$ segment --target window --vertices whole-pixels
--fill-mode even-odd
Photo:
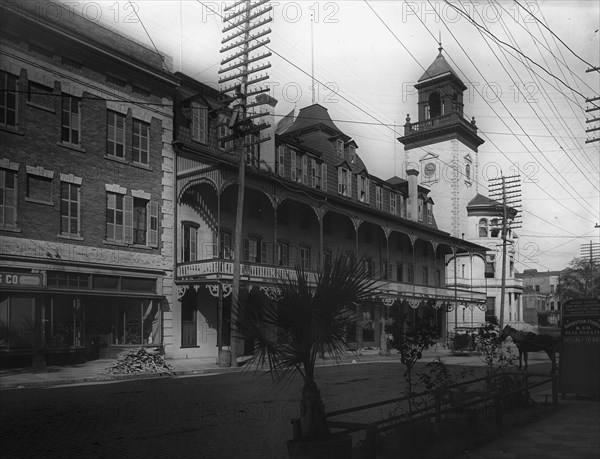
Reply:
[[[2,169],[0,169],[0,227],[7,228],[16,228],[17,222],[17,171]]]
[[[260,249],[261,247],[261,243],[260,239],[256,238],[245,238],[244,241],[244,260],[249,262],[258,263],[261,261],[261,253]]]
[[[28,174],[27,177],[27,198],[36,201],[46,203],[52,203],[52,179],[48,177]]]
[[[220,232],[220,258],[227,259],[233,259],[232,244],[232,236],[230,232]]]
[[[422,198],[420,196],[418,199],[418,219],[419,221],[423,221],[423,209],[424,203]]]
[[[292,150],[290,154],[291,158],[291,163],[290,168],[291,180],[296,181],[297,175],[297,171],[296,167],[297,159],[296,152]]]
[[[427,213],[426,211],[427,219],[427,223],[432,224],[433,222],[433,206],[431,202],[427,204],[427,209],[426,207]]]
[[[344,141],[341,139],[337,139],[336,144],[336,149],[338,156],[342,156],[344,151]]]
[[[436,285],[437,287],[441,287],[441,270],[437,270],[436,273]]]
[[[397,197],[396,193],[392,192],[390,192],[390,213],[394,215],[398,214],[397,213]]]
[[[284,242],[279,242],[277,245],[277,265],[282,266],[288,266],[289,262],[289,244]]]
[[[321,189],[322,187],[322,175],[323,165],[319,163],[314,159],[310,158],[311,169],[311,173],[312,185],[314,188]]]
[[[356,155],[355,151],[356,147],[353,145],[349,145],[348,148],[349,159],[351,163],[354,163],[356,158]]]
[[[429,272],[428,267],[423,267],[422,270],[422,277],[423,275],[422,281],[423,285],[429,285]]]
[[[550,293],[553,294],[555,293],[555,285],[550,285]]]
[[[396,280],[399,282],[403,282],[403,264],[401,263],[396,263]]]
[[[406,218],[407,216],[407,200],[402,196],[400,196],[401,212],[401,216],[402,218]]]
[[[491,223],[490,234],[491,237],[495,238],[499,237],[500,232],[500,228],[498,219],[492,219],[490,223]]]
[[[432,92],[428,99],[428,104],[426,107],[426,118],[433,118],[441,116],[443,111],[440,94],[437,92]]]
[[[124,242],[125,238],[124,227],[124,197],[122,194],[112,193],[108,192],[107,195],[107,208],[106,221],[107,225],[106,230],[106,239],[109,241],[117,241]]]
[[[132,162],[144,165],[149,165],[149,141],[150,125],[142,121],[134,119],[133,122],[132,155]]]
[[[80,107],[81,103],[80,99],[64,94],[63,93],[62,100],[61,131],[61,141],[64,142],[79,145],[80,143]]]
[[[375,191],[376,189],[376,207],[378,210],[382,210],[383,206],[383,188],[380,186],[376,186]]]
[[[192,104],[191,111],[192,109],[192,140],[206,144],[207,142],[207,132],[208,128],[207,123],[207,108],[201,106],[197,104]]]
[[[282,177],[285,176],[285,161],[284,163],[285,155],[285,147],[282,145],[278,147],[278,163],[277,165],[278,175]]]
[[[80,236],[80,186],[72,183],[61,182],[60,199],[61,229],[61,234],[71,236]]]
[[[107,155],[119,158],[124,158],[125,140],[125,115],[112,111],[107,111],[107,140],[106,151]]]
[[[540,287],[539,285],[535,285],[534,287],[536,292],[540,292]]]
[[[321,173],[322,181],[321,186],[322,190],[327,191],[327,167],[326,163],[322,163],[321,166]]]
[[[470,181],[471,177],[471,166],[470,164],[466,164],[465,167],[465,172],[466,180],[469,181]]]
[[[408,283],[414,283],[414,266],[411,264],[408,265],[407,275],[407,279]]]
[[[267,254],[267,243],[263,241],[258,237],[253,237],[244,239],[244,249],[243,247],[244,255],[244,261],[255,263],[266,263],[268,259]]]
[[[364,176],[357,176],[358,184],[358,197],[359,201],[366,203],[370,203],[370,196],[369,189],[370,187],[368,178]]]
[[[300,264],[303,269],[310,269],[311,265],[311,253],[310,248],[306,247],[301,247],[300,250]]]
[[[387,260],[383,258],[381,266],[381,278],[384,279],[391,279],[391,274],[392,268],[391,264],[388,264]]]
[[[52,110],[54,109],[54,104],[53,89],[49,87],[32,82],[30,82],[28,89],[28,101],[33,104],[42,107]]]
[[[307,184],[307,156],[303,155],[295,154],[295,162],[294,160],[295,168],[295,173],[292,174],[295,180],[302,183]]]
[[[230,149],[233,145],[231,140],[223,140],[233,133],[229,127],[230,118],[220,113],[219,118],[218,130],[219,146],[220,150],[226,150]]]
[[[495,276],[495,255],[486,255],[485,271],[484,276],[485,274],[485,278],[489,278],[493,279]]]
[[[482,238],[487,238],[488,236],[488,221],[485,219],[481,219],[479,222],[479,237]]]
[[[1,85],[0,96],[0,125],[16,127],[18,123],[17,110],[18,104],[17,100],[18,80],[16,76],[4,72],[0,72],[0,81]]]
[[[332,251],[327,249],[323,251],[323,266],[330,266],[332,262]]]
[[[198,244],[198,225],[191,222],[184,222],[182,230],[183,241],[182,248],[182,261],[185,262],[194,261],[198,259],[198,252],[197,248]]]
[[[133,244],[146,245],[147,243],[148,213],[147,213],[148,201],[140,198],[133,198]]]
[[[338,168],[338,192],[344,196],[351,196],[351,175],[350,171],[344,168]]]

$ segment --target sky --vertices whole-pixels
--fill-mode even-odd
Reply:
[[[518,1],[527,11],[513,1],[457,0],[449,1],[335,1],[270,1],[273,7],[270,40],[269,93],[279,101],[275,109],[276,119],[313,103],[311,72],[314,67],[315,86],[314,101],[324,106],[338,127],[358,143],[358,152],[370,173],[386,179],[394,175],[403,176],[404,149],[396,139],[402,136],[406,115],[417,121],[417,98],[413,85],[437,56],[440,36],[445,57],[468,87],[464,100],[465,118],[475,117],[484,144],[479,149],[479,192],[487,196],[488,179],[517,175],[521,176],[522,227],[516,230],[519,237],[515,245],[517,269],[560,270],[580,254],[581,244],[600,243],[600,174],[600,141],[586,144],[586,139],[600,137],[600,131],[585,133],[588,128],[600,126],[600,122],[586,123],[586,118],[600,117],[600,110],[585,113],[593,104],[584,100],[600,96],[600,72],[586,70],[600,65],[600,3],[595,0],[556,0]],[[218,89],[220,60],[231,53],[220,54],[224,8],[232,2],[185,0],[145,0],[127,1],[63,1],[79,13],[172,57],[173,71],[181,71]],[[460,8],[472,21],[459,13]]]

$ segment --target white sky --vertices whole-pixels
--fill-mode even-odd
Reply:
[[[528,67],[487,36],[488,45],[476,27],[443,1],[282,1],[273,3],[270,77],[271,94],[278,100],[276,116],[311,104],[311,12],[314,16],[314,72],[317,80],[334,88],[340,95],[319,84],[315,101],[326,107],[339,128],[355,139],[369,172],[386,179],[395,174],[402,176],[403,146],[394,139],[402,135],[406,114],[410,114],[413,122],[417,120],[416,93],[412,86],[436,57],[440,32],[446,58],[469,88],[465,101],[465,117],[475,116],[484,143],[479,149],[480,175],[479,190],[486,195],[487,179],[520,173],[522,179],[523,225],[517,245],[517,269],[557,270],[564,268],[573,257],[579,256],[581,243],[600,242],[600,230],[593,227],[600,222],[600,142],[585,144],[586,137],[600,137],[600,130],[586,135],[585,129],[599,124],[585,124],[585,118],[600,117],[600,111],[585,113],[585,99],[600,95],[600,73],[585,71],[590,67],[551,36],[536,20],[511,1],[452,0],[452,4],[467,11],[471,17],[503,41],[510,43],[554,76],[549,75],[530,61]],[[139,0],[130,2],[112,0],[91,2],[65,1],[76,11],[152,47],[149,36],[160,51],[173,57],[173,67],[216,88],[221,59],[230,53],[220,54],[223,9],[228,3],[191,0]],[[521,1],[581,58],[593,66],[600,66],[600,4],[597,0]],[[560,78],[583,97],[567,87],[552,76]]]

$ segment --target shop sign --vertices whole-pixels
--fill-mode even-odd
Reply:
[[[591,299],[572,299],[564,303],[562,307],[561,330],[561,347],[559,357],[559,389],[561,393],[600,394],[600,300]]]
[[[34,288],[42,286],[42,274],[6,273],[0,273],[0,286],[5,287],[17,287]]]

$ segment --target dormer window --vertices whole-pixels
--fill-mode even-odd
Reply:
[[[418,200],[418,221],[423,221],[423,217],[424,203],[422,197],[419,197]]]
[[[348,148],[349,159],[351,163],[354,163],[356,154],[355,151],[356,149],[354,145],[349,145]]]
[[[336,144],[336,149],[338,156],[342,156],[344,151],[344,141],[341,139],[337,139]]]

